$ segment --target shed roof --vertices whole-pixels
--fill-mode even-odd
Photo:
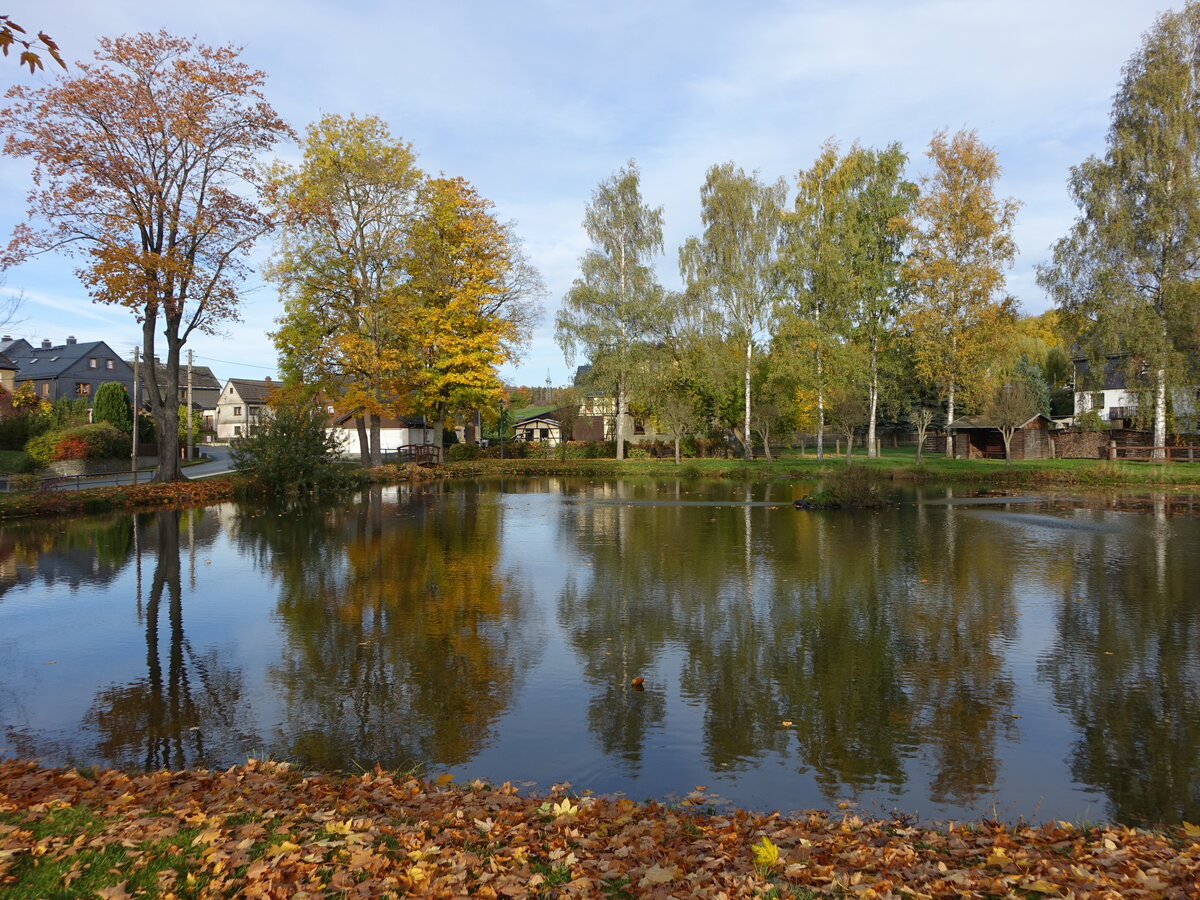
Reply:
[[[958,430],[985,429],[995,429],[999,427],[984,416],[979,415],[975,416],[964,416],[957,419],[949,425],[950,428]],[[1018,427],[1023,428],[1038,419],[1044,420],[1049,426],[1053,421],[1047,416],[1040,412],[1029,418]]]

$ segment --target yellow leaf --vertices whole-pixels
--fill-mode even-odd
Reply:
[[[280,844],[273,846],[267,851],[266,856],[271,858],[293,851],[300,849],[300,846],[288,840],[284,840]]]
[[[1183,826],[1186,835],[1195,838],[1200,838],[1200,826],[1184,821]]]
[[[987,858],[986,865],[1002,867],[1012,861],[1008,856],[1004,848],[998,847],[993,849]]]
[[[449,773],[444,773],[436,777],[436,784],[439,786],[445,786],[454,781],[454,775]]]
[[[760,866],[769,867],[773,866],[778,862],[780,854],[778,846],[773,843],[768,837],[763,836],[758,844],[752,846],[752,850],[755,864]]]
[[[667,883],[676,879],[677,875],[678,867],[673,866],[669,868],[656,864],[647,870],[644,876],[639,883],[639,887],[646,887],[651,885]]]
[[[1025,890],[1045,894],[1055,894],[1059,893],[1059,887],[1043,880],[1039,880],[1029,884],[1020,886]]]

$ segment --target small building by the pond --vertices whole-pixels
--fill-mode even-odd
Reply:
[[[976,458],[1005,459],[1004,442],[1000,429],[982,416],[964,416],[951,423],[954,435],[954,455],[958,458]],[[1051,420],[1039,412],[1013,431],[1010,449],[1012,460],[1035,460],[1052,458],[1052,445],[1050,436]]]

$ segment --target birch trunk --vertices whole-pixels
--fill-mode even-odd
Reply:
[[[744,420],[745,424],[744,459],[749,462],[753,457],[751,431],[751,375],[753,342],[751,338],[747,338],[746,347],[746,358],[744,374]]]

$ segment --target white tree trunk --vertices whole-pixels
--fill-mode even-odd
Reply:
[[[1156,449],[1153,452],[1153,459],[1165,459],[1165,449],[1167,439],[1166,430],[1167,407],[1166,402],[1166,371],[1160,368],[1156,373],[1153,437],[1153,444]]]
[[[951,382],[948,393],[947,409],[946,446],[945,456],[948,458],[954,458],[953,438],[953,434],[949,424],[954,421],[955,415],[955,385]]]
[[[751,374],[753,341],[748,336],[746,346],[746,356],[744,376],[744,459],[748,461],[752,459],[751,402]]]
[[[875,349],[872,347],[869,393],[869,411],[867,437],[867,458],[876,458],[878,454],[876,444],[876,422],[878,399],[878,369]]]
[[[618,380],[617,385],[615,405],[616,405],[616,414],[614,431],[616,443],[616,460],[624,460],[625,456],[624,444],[625,440],[625,383],[623,378]]]

